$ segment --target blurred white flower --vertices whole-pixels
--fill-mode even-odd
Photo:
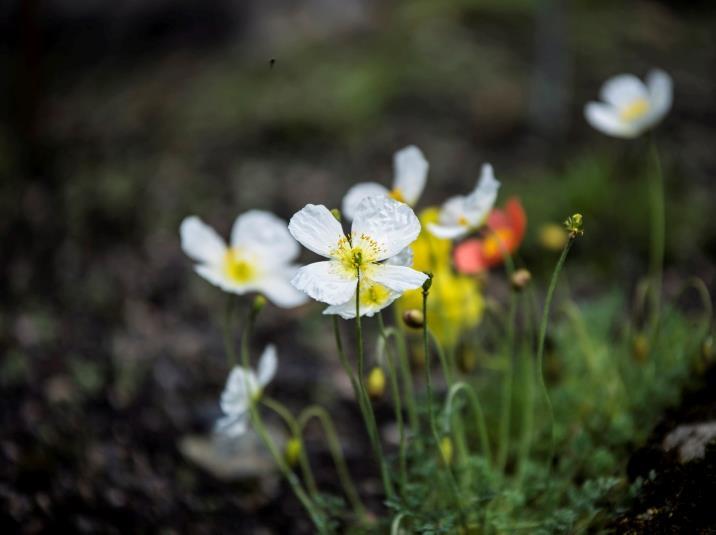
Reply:
[[[198,263],[195,269],[198,274],[223,290],[241,295],[250,292],[260,292],[276,305],[285,308],[295,307],[307,301],[305,295],[293,288],[289,282],[298,269],[298,265],[292,264],[300,252],[299,246],[289,233],[285,222],[271,213],[257,210],[251,210],[239,216],[234,223],[231,233],[230,246],[210,227],[195,215],[184,219],[180,227],[181,243],[183,251]]]
[[[215,427],[216,432],[232,438],[240,436],[247,430],[250,413],[250,405],[259,399],[265,386],[271,381],[277,371],[277,354],[275,346],[268,344],[259,360],[257,374],[252,370],[237,365],[231,370],[224,390],[221,395],[220,406],[224,416],[217,421]]]
[[[622,74],[607,80],[601,88],[600,97],[603,102],[589,102],[585,107],[584,111],[587,121],[596,129],[607,135],[622,138],[635,138],[660,122],[670,109],[672,104],[672,78],[663,70],[653,70],[646,76],[646,84],[632,74]]]
[[[416,204],[425,187],[429,165],[422,152],[418,147],[412,145],[397,151],[394,155],[394,175],[393,187],[390,191],[384,186],[375,182],[358,183],[349,189],[342,202],[342,215],[348,220],[354,219],[357,207],[364,198],[372,196],[383,195],[412,206]]]
[[[420,223],[412,209],[407,205],[384,196],[373,196],[363,199],[357,208],[350,235],[345,234],[340,224],[325,206],[309,204],[293,216],[289,224],[289,230],[293,237],[310,250],[329,259],[302,267],[290,283],[316,300],[331,305],[343,305],[354,297],[359,271],[362,285],[367,289],[376,284],[384,287],[389,291],[400,293],[420,287],[428,276],[404,265],[391,264],[386,261],[400,254],[416,239],[420,232]],[[382,303],[385,299],[381,289],[374,289],[381,292],[378,301]]]
[[[490,164],[483,164],[481,171],[481,175],[475,188],[469,195],[452,197],[443,204],[440,211],[438,222],[428,224],[428,230],[437,237],[447,239],[455,239],[465,235],[481,226],[495,203],[500,182],[495,179],[493,169]]]

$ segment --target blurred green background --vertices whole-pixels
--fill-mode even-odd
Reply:
[[[530,223],[520,257],[543,282],[556,257],[538,245],[538,227],[578,211],[584,214],[586,231],[566,269],[573,292],[583,297],[617,289],[628,295],[647,268],[648,232],[646,140],[625,141],[608,138],[587,126],[581,111],[607,77],[627,71],[642,77],[654,66],[669,71],[675,82],[674,108],[655,134],[663,158],[667,187],[666,293],[674,293],[684,276],[697,274],[712,288],[716,275],[715,170],[716,11],[710,2],[469,0],[417,1],[342,0],[202,2],[195,0],[116,3],[25,0],[0,6],[0,90],[4,104],[0,121],[0,373],[4,441],[24,453],[31,446],[52,459],[58,443],[78,429],[91,434],[86,440],[118,441],[115,423],[139,421],[146,434],[126,440],[150,450],[210,421],[225,374],[218,318],[225,296],[195,276],[179,248],[178,225],[183,217],[195,213],[227,235],[236,214],[251,208],[269,209],[287,219],[307,202],[338,206],[347,187],[358,181],[391,182],[393,152],[412,143],[424,150],[431,167],[420,209],[472,187],[482,162],[491,162],[503,186],[498,205],[511,194],[522,198]],[[259,340],[288,340],[286,374],[297,379],[288,390],[316,375],[304,363],[331,357],[325,322],[312,322],[297,335],[297,323],[319,309],[314,305],[295,311],[269,310],[259,332]],[[72,474],[85,453],[72,454],[68,470]],[[19,477],[11,466],[0,469],[7,481]],[[95,437],[86,426],[97,419]],[[176,512],[168,504],[158,517]]]

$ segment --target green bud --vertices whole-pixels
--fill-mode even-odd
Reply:
[[[252,308],[251,312],[254,317],[264,308],[267,303],[267,299],[263,295],[259,294],[254,299],[252,304]]]
[[[339,222],[343,221],[342,220],[342,215],[339,209],[335,208],[334,207],[331,211],[331,213],[335,219]]]
[[[428,292],[431,287],[432,283],[433,275],[432,273],[426,272],[427,277],[428,277],[423,284],[422,287],[424,293]]]
[[[579,213],[575,213],[567,218],[564,223],[565,227],[569,234],[571,239],[572,238],[583,235],[583,216]]]
[[[296,437],[291,437],[286,443],[284,453],[284,457],[287,464],[292,467],[298,463],[301,454],[302,448],[302,443],[300,439]]]

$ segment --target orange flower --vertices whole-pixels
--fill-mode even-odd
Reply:
[[[464,274],[474,274],[478,273],[502,263],[505,251],[511,254],[518,248],[525,234],[527,219],[524,209],[519,199],[511,197],[506,203],[503,210],[493,209],[488,216],[483,237],[470,239],[463,242],[456,247],[454,253],[454,261],[457,270]]]

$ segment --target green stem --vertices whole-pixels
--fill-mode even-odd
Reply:
[[[373,449],[379,463],[380,470],[384,488],[387,496],[390,500],[394,497],[395,493],[383,452],[374,412],[370,398],[365,383],[365,366],[364,349],[360,311],[360,292],[361,278],[360,269],[357,269],[356,298],[356,316],[355,320],[358,356],[358,383],[365,408],[366,422]]]
[[[428,329],[429,334],[434,346],[439,359],[445,380],[449,388],[453,383],[453,372],[449,363],[447,359],[444,351],[438,339],[432,330]]]
[[[377,313],[380,334],[386,346],[386,366],[388,370],[391,389],[395,412],[396,421],[398,426],[399,436],[399,464],[401,487],[401,492],[404,496],[407,482],[406,447],[405,432],[402,411],[402,407],[400,391],[398,385],[397,376],[394,365],[392,351],[388,343],[383,317],[381,312]]]
[[[363,521],[367,521],[367,512],[365,507],[359,496],[349,472],[336,431],[329,413],[321,407],[316,405],[312,405],[303,410],[299,416],[298,423],[301,436],[311,418],[315,418],[320,422],[328,443],[329,448],[338,474],[339,479],[345,493],[355,512]]]
[[[534,365],[532,357],[532,352],[536,347],[538,342],[534,338],[534,334],[538,329],[539,305],[532,285],[528,285],[527,291],[529,314],[529,322],[528,322],[530,333],[528,345],[529,349],[528,354],[530,355],[525,361],[525,370],[523,371],[524,389],[524,400],[522,433],[520,439],[518,459],[518,482],[520,487],[526,473],[528,459],[532,441],[534,422]]]
[[[539,382],[548,410],[550,426],[550,446],[548,460],[548,473],[551,469],[552,459],[554,453],[555,439],[555,424],[553,406],[545,383],[543,366],[544,350],[549,317],[549,313],[559,274],[563,267],[570,249],[574,240],[574,236],[570,236],[555,267],[550,281],[540,324],[537,354],[537,369]]]
[[[408,413],[408,417],[413,435],[417,436],[419,432],[419,421],[417,415],[415,392],[412,375],[410,367],[407,345],[403,333],[399,329],[391,327],[387,327],[385,331],[386,333],[386,338],[393,338],[398,346],[398,362],[402,379],[405,405]]]
[[[323,517],[318,509],[306,492],[297,477],[290,469],[269,434],[263,422],[254,399],[249,405],[250,414],[253,426],[269,451],[282,474],[288,482],[300,503],[304,506],[319,533],[328,533]],[[248,342],[255,318],[253,309],[249,314],[242,338],[241,351],[243,365],[246,370],[250,370],[250,363],[248,347]],[[248,374],[246,374],[246,390],[250,388],[248,381]]]
[[[301,429],[297,420],[285,406],[276,400],[266,397],[261,399],[261,403],[281,417],[288,428],[292,436],[302,443]],[[299,462],[309,493],[315,501],[319,492],[315,480],[311,466],[307,456],[306,449],[302,446],[299,453]]]
[[[233,336],[233,320],[236,298],[233,294],[228,294],[224,315],[223,330],[225,351],[229,368],[233,368],[237,362],[236,354]]]
[[[458,394],[463,393],[467,398],[470,404],[475,420],[475,425],[480,437],[480,441],[482,452],[486,459],[491,463],[493,462],[492,455],[484,412],[482,406],[476,393],[470,385],[464,382],[458,382],[452,386],[448,394],[445,406],[446,424],[451,425],[451,419],[453,412],[453,404]]]

